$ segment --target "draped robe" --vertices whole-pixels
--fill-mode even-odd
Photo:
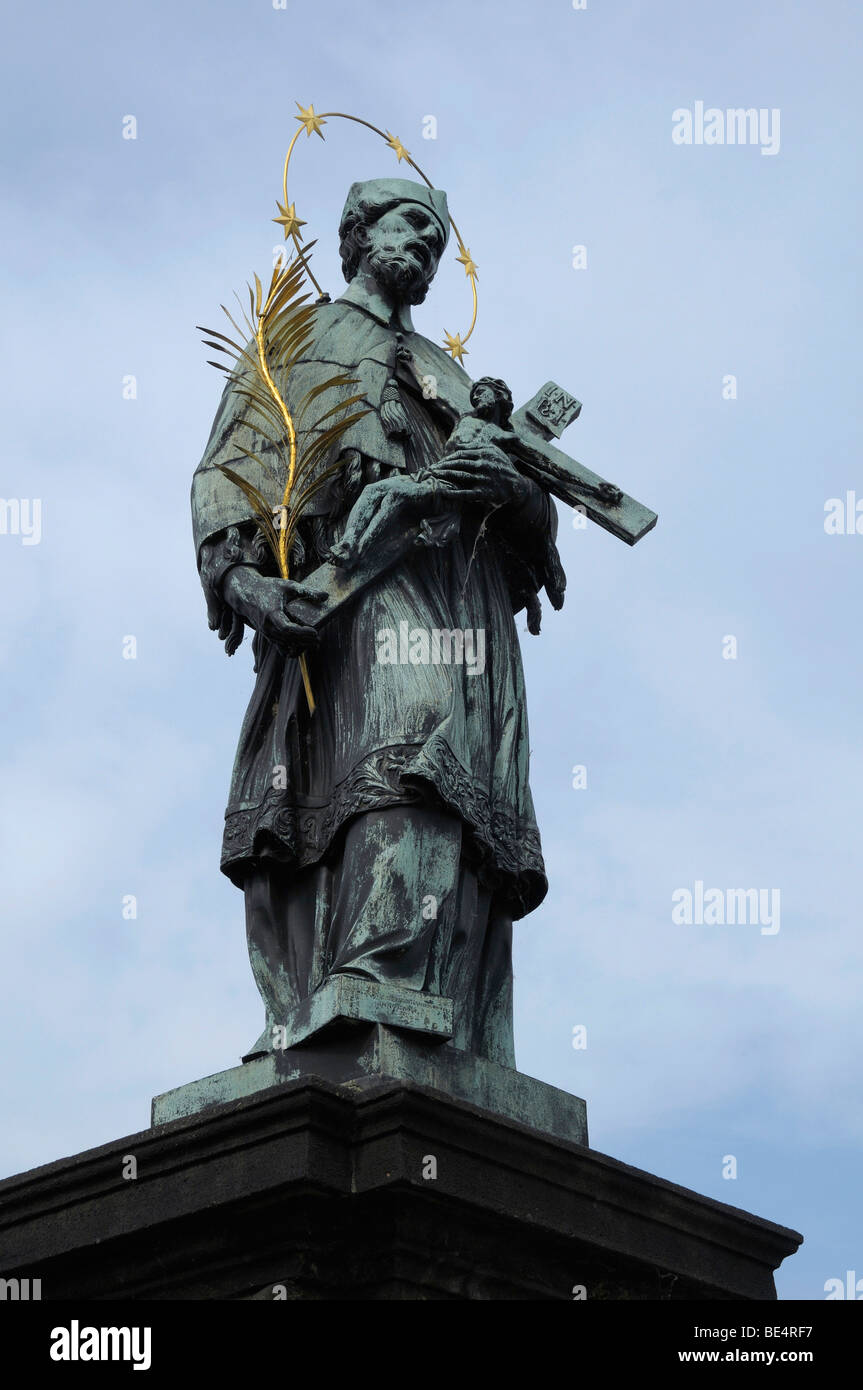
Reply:
[[[326,623],[307,663],[317,711],[310,717],[297,662],[257,633],[254,638],[256,683],[240,734],[226,812],[221,869],[245,892],[250,961],[266,1007],[266,1027],[254,1051],[266,1048],[268,1030],[332,974],[344,973],[444,995],[455,1000],[455,1045],[513,1066],[511,924],[541,902],[547,886],[528,778],[529,743],[522,663],[513,615],[541,585],[541,556],[557,524],[552,503],[536,486],[522,507],[465,508],[457,534],[445,543],[414,549]],[[340,394],[363,393],[369,413],[338,441],[342,470],[305,513],[290,574],[302,580],[324,561],[362,487],[397,470],[415,471],[439,460],[458,413],[468,408],[470,381],[461,367],[419,333],[401,334],[413,358],[413,373],[398,369],[399,394],[412,431],[406,443],[387,437],[379,417],[383,387],[394,371],[396,325],[349,298],[316,309],[314,343],[284,385],[292,411],[308,388],[343,370],[359,381]],[[222,585],[230,566],[245,562],[272,574],[246,497],[215,465],[225,462],[271,495],[273,485],[237,445],[266,455],[266,444],[241,420],[246,404],[228,384],[191,489],[195,540],[210,622],[233,649],[242,636],[242,621],[227,608]],[[455,631],[483,634],[485,662],[423,661],[424,645],[412,635]],[[382,633],[398,634],[400,654],[407,661],[381,661]]]

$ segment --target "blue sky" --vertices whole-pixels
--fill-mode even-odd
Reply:
[[[230,662],[207,627],[190,536],[188,490],[220,393],[194,325],[218,325],[220,300],[271,265],[275,203],[297,102],[355,113],[396,133],[440,187],[479,267],[480,312],[466,367],[506,378],[518,403],[552,377],[585,403],[564,441],[576,456],[660,513],[659,528],[632,550],[593,526],[576,531],[562,508],[560,550],[570,579],[566,608],[522,640],[531,712],[533,788],[552,888],[544,905],[516,928],[516,1048],[521,1069],[585,1097],[595,1147],[703,1193],[804,1231],[806,1244],[778,1275],[780,1297],[823,1298],[825,1280],[863,1269],[859,1183],[862,952],[859,916],[861,785],[859,577],[863,535],[825,533],[824,503],[862,489],[858,330],[861,13],[852,3],[599,3],[391,5],[254,1],[64,7],[52,2],[9,15],[4,80],[3,499],[41,499],[41,543],[1,534],[3,728],[0,776],[2,1172],[8,1175],[147,1126],[151,1095],[233,1064],[260,1030],[260,1007],[245,954],[241,896],[218,873],[221,825],[234,746],[252,681],[248,644]],[[315,237],[318,278],[340,293],[334,228],[350,181],[398,172],[394,156],[365,131],[332,121],[325,142],[300,140],[290,192]],[[671,894],[695,885],[780,890],[782,927],[676,925]],[[672,114],[695,105],[780,111],[780,146],[674,144]],[[453,245],[416,325],[434,340],[469,323],[469,291]],[[137,896],[138,918],[123,920],[123,895]],[[587,1049],[571,1047],[574,1026],[587,1026]],[[587,788],[572,788],[573,765],[587,767]],[[137,140],[122,139],[124,116],[137,118]],[[123,660],[124,636],[136,636],[137,660]],[[737,1158],[737,1179],[722,1179],[725,1156]],[[137,399],[123,399],[125,376],[137,378]]]

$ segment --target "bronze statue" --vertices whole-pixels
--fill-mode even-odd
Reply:
[[[557,520],[552,493],[574,503],[631,544],[655,523],[655,516],[548,444],[581,407],[551,382],[515,417],[506,383],[490,377],[472,383],[461,365],[412,328],[411,307],[424,301],[447,242],[450,226],[445,193],[405,179],[377,179],[351,187],[338,230],[347,291],[333,303],[319,301],[283,389],[287,412],[328,389],[346,410],[358,399],[363,407],[317,457],[317,489],[291,526],[291,579],[267,551],[243,475],[265,488],[266,439],[255,438],[243,384],[255,361],[248,349],[228,381],[192,490],[197,557],[211,622],[231,653],[251,627],[257,681],[240,736],[226,815],[222,869],[244,891],[250,959],[266,1009],[266,1026],[249,1057],[273,1047],[273,1032],[328,980],[349,977],[453,1001],[453,1046],[513,1067],[511,925],[542,902],[547,886],[529,782],[527,709],[515,615],[526,609],[529,629],[540,631],[539,590],[559,608],[566,583],[555,543]]]

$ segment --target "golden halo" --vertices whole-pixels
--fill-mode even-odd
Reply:
[[[340,112],[315,113],[313,105],[304,108],[297,102],[300,114],[295,119],[301,124],[291,140],[285,159],[283,177],[283,203],[277,203],[280,215],[272,220],[283,227],[286,240],[292,239],[306,273],[320,295],[325,293],[313,274],[303,253],[302,239],[298,228],[307,224],[296,215],[295,204],[288,202],[288,169],[294,148],[303,129],[309,137],[314,132],[324,139],[322,127],[329,119],[340,118],[362,125],[380,137],[396,154],[398,162],[405,161],[411,166],[430,189],[434,186],[397,137],[356,116]],[[450,215],[449,223],[457,239],[459,254],[456,258],[464,267],[471,285],[473,304],[471,322],[466,335],[444,333],[444,346],[454,359],[461,363],[467,350],[465,346],[475,327],[477,315],[477,267],[468,250],[454,221]]]

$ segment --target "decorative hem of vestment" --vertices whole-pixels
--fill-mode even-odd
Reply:
[[[466,771],[442,736],[434,736],[423,743],[382,748],[365,758],[334,788],[330,799],[315,805],[283,790],[269,789],[261,804],[241,806],[226,813],[221,868],[240,887],[248,870],[263,860],[274,860],[301,870],[324,859],[342,828],[351,820],[364,813],[398,805],[430,805],[452,811],[460,817],[468,831],[467,851],[482,881],[496,891],[515,919],[533,910],[543,899],[548,888],[536,822],[519,819],[508,805],[493,802],[486,789]]]

